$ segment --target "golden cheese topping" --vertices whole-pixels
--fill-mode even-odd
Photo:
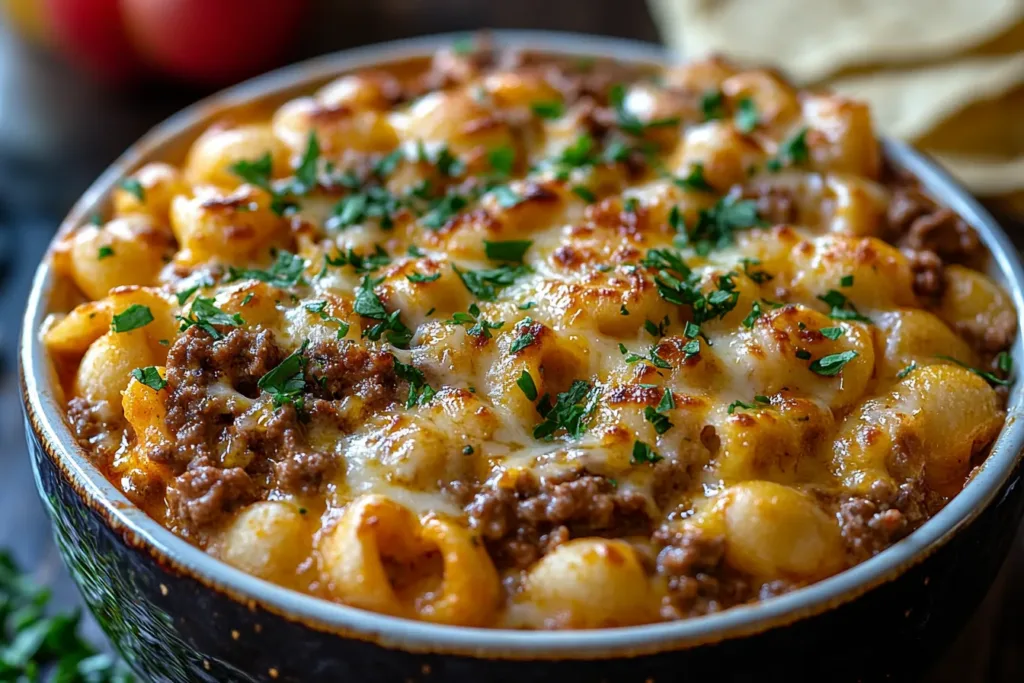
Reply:
[[[977,270],[984,256],[971,228],[885,164],[863,103],[798,91],[774,74],[711,61],[662,70],[477,49],[339,78],[272,111],[233,112],[198,136],[185,157],[141,166],[115,190],[109,215],[62,237],[53,254],[55,267],[81,293],[83,304],[52,318],[43,333],[67,393],[70,425],[114,483],[161,523],[217,557],[264,579],[358,608],[440,623],[518,628],[594,628],[686,618],[798,588],[861,562],[911,532],[959,491],[1000,429],[1016,315],[1004,291]]]

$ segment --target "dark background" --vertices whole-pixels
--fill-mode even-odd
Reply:
[[[77,605],[77,597],[50,539],[49,524],[37,499],[25,449],[16,374],[15,345],[29,279],[59,221],[75,199],[108,164],[156,122],[212,91],[172,82],[155,82],[118,89],[101,86],[44,49],[18,41],[0,22],[0,394],[0,548],[10,548],[21,564],[54,590],[55,600],[62,607]],[[506,4],[484,0],[377,0],[373,2],[314,2],[300,41],[287,53],[288,62],[352,46],[417,35],[491,27],[538,28],[601,34],[658,41],[656,29],[643,3],[636,0],[515,0]],[[982,608],[927,678],[930,683],[967,682],[1020,683],[1024,678],[1024,543],[1022,539]],[[870,625],[865,625],[865,656],[870,656]],[[87,625],[93,637],[102,638],[93,624]]]

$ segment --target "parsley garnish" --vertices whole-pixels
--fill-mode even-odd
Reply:
[[[345,196],[333,207],[331,216],[324,225],[329,229],[341,229],[358,224],[367,219],[374,218],[379,219],[381,227],[389,230],[394,224],[393,217],[402,207],[402,202],[385,188],[376,186],[367,188],[363,191]]]
[[[302,395],[305,387],[305,379],[303,371],[306,365],[307,360],[304,354],[308,342],[304,342],[300,348],[288,356],[279,364],[260,378],[257,383],[257,387],[271,396],[273,402],[276,408],[289,403],[294,405],[297,410],[301,410],[304,403]]]
[[[333,257],[325,254],[325,265],[340,267],[351,265],[358,274],[366,274],[385,266],[391,262],[389,255],[380,245],[375,245],[375,251],[365,256],[358,254],[350,248],[345,252],[339,252]]]
[[[752,132],[758,124],[760,118],[756,105],[752,99],[748,97],[742,97],[737,104],[737,110],[735,118],[735,123],[738,130],[743,133],[748,134]]]
[[[755,322],[763,313],[759,302],[755,300],[752,304],[750,312],[742,322],[743,326],[747,328],[752,328]]]
[[[535,341],[535,335],[527,330],[534,321],[529,316],[517,323],[514,329],[520,335],[510,344],[509,352],[513,354],[517,353],[531,344]]]
[[[656,452],[647,444],[637,439],[634,443],[631,462],[634,464],[654,464],[664,459]]]
[[[495,241],[483,240],[486,257],[492,260],[512,262],[522,262],[525,254],[533,242],[529,240]]]
[[[732,402],[728,407],[728,414],[732,415],[738,409],[752,410],[757,408],[760,406],[770,406],[770,400],[768,397],[761,395],[755,395],[753,404],[749,404],[739,400]]]
[[[586,422],[595,409],[602,390],[597,386],[591,387],[588,382],[581,380],[574,380],[569,389],[557,396],[554,405],[550,405],[543,398],[537,408],[544,420],[534,428],[533,437],[544,440],[563,428],[570,438],[579,438],[586,429]]]
[[[529,310],[533,308],[537,305],[535,301],[528,301],[524,303],[517,306],[518,310]]]
[[[441,275],[440,273],[435,273],[430,275],[426,275],[416,272],[406,275],[407,280],[414,283],[427,283],[435,281],[439,279]]]
[[[271,180],[273,169],[273,160],[269,151],[255,160],[241,160],[234,163],[229,167],[231,172],[246,182],[262,189],[269,193],[272,198],[270,209],[276,214],[282,215],[286,209],[293,207],[294,203],[286,199],[283,193],[276,192],[272,185]]]
[[[523,370],[516,383],[528,400],[533,401],[537,399],[538,393],[534,380],[528,371]]]
[[[759,285],[774,279],[774,276],[763,270],[751,270],[751,266],[761,265],[761,260],[754,258],[742,258],[740,261],[743,267],[744,274],[753,281]]]
[[[856,351],[851,350],[835,354],[831,354],[816,360],[810,364],[809,369],[816,374],[823,376],[834,376],[840,373],[844,366],[859,355]]]
[[[481,317],[481,313],[479,307],[474,303],[469,306],[468,313],[456,312],[451,319],[445,322],[450,324],[463,325],[472,325],[467,331],[467,334],[488,339],[493,338],[490,330],[497,329],[504,327],[504,321],[500,321],[490,322]]]
[[[350,328],[349,324],[339,318],[329,315],[326,310],[327,301],[316,301],[305,304],[304,308],[308,311],[317,314],[323,321],[332,322],[338,325],[337,335],[337,339],[342,339],[347,335]]]
[[[596,197],[592,191],[582,185],[572,186],[571,191],[588,203],[592,203],[596,202]]]
[[[657,367],[663,369],[671,369],[672,365],[667,361],[659,356],[657,352],[657,346],[652,346],[646,355],[642,355],[635,353],[630,353],[623,344],[619,343],[620,352],[626,355],[625,362],[631,364],[640,361],[648,362]]]
[[[498,173],[504,176],[511,174],[514,166],[515,158],[515,153],[514,149],[508,146],[502,146],[488,151],[488,161],[492,169]]]
[[[664,389],[661,400],[656,408],[650,406],[646,406],[644,412],[645,419],[652,424],[657,434],[663,434],[674,425],[664,413],[675,408],[675,403],[671,389]]]
[[[694,231],[689,237],[699,255],[706,256],[711,250],[724,248],[734,243],[734,233],[739,230],[749,229],[764,224],[758,216],[756,201],[740,199],[734,196],[726,196],[710,208],[701,210]]]
[[[393,356],[395,375],[409,383],[409,394],[405,405],[407,409],[417,405],[427,405],[437,392],[427,383],[423,372],[411,364],[403,363]]]
[[[306,194],[316,189],[318,184],[317,171],[317,165],[321,149],[315,131],[310,129],[307,141],[307,145],[299,164],[295,171],[295,181],[292,185],[292,191],[298,194]]]
[[[817,298],[831,307],[829,315],[832,319],[847,321],[856,321],[868,323],[872,323],[871,319],[860,314],[852,303],[848,300],[846,296],[836,290],[830,290],[825,294]]]
[[[195,285],[191,286],[176,293],[176,298],[179,306],[184,305],[187,301],[198,289],[211,286],[216,283],[207,275],[203,274]]]
[[[97,260],[102,260],[109,257],[113,256],[115,252],[112,247],[108,246],[102,246],[98,248]]]
[[[179,331],[184,331],[190,327],[197,326],[204,330],[215,340],[220,339],[222,335],[215,329],[213,325],[236,327],[241,325],[245,322],[239,313],[229,314],[216,307],[212,298],[197,297],[193,302],[188,317],[176,316],[182,323]]]
[[[424,226],[431,229],[439,229],[445,226],[450,219],[459,213],[468,203],[467,198],[460,194],[451,191],[443,197],[433,202],[431,210],[422,217],[421,221]]]
[[[836,326],[832,327],[822,328],[820,331],[822,335],[831,340],[837,340],[844,332],[844,328]]]
[[[810,360],[812,356],[807,350],[803,349],[796,349],[795,354],[796,358],[803,360]]]
[[[901,380],[907,376],[912,372],[917,369],[918,366],[916,362],[912,361],[911,363],[902,369],[896,374],[896,378]]]
[[[302,277],[306,264],[305,260],[287,251],[282,250],[277,253],[276,260],[268,270],[229,268],[227,281],[232,282],[245,279],[251,279],[265,282],[275,287],[284,288],[305,283]]]
[[[808,162],[810,155],[806,140],[808,129],[804,127],[780,145],[777,155],[766,163],[766,168],[772,172],[776,172],[789,165],[798,165]]]
[[[492,301],[496,298],[497,289],[509,286],[514,283],[516,279],[529,272],[529,268],[523,265],[505,265],[492,269],[471,271],[471,270],[463,271],[453,264],[452,267],[467,289],[480,300],[487,301]]]
[[[646,122],[642,121],[625,107],[625,89],[623,85],[617,84],[611,87],[609,94],[609,101],[616,113],[618,128],[630,134],[640,137],[648,129],[674,126],[680,124],[680,118],[676,116],[659,118]]]
[[[700,162],[694,163],[689,172],[685,177],[677,177],[673,179],[674,184],[685,190],[712,191],[713,187],[706,180],[704,174],[704,165]]]
[[[145,190],[138,179],[134,178],[126,178],[120,183],[120,187],[132,195],[141,203],[145,203]]]
[[[556,100],[552,101],[540,101],[534,102],[530,105],[533,113],[542,118],[549,119],[556,119],[562,117],[564,113],[564,106],[562,102]]]
[[[512,208],[524,201],[523,197],[515,192],[511,187],[501,185],[492,189],[491,192],[496,199],[499,206],[503,208]]]
[[[119,333],[126,332],[140,328],[151,323],[154,319],[150,309],[146,306],[138,304],[132,304],[121,313],[113,316],[112,321],[112,328],[114,332]]]
[[[158,369],[154,366],[147,366],[149,367],[137,368],[132,370],[130,375],[140,383],[157,391],[164,389],[167,385],[167,381],[161,376]]]
[[[412,331],[403,323],[399,319],[400,313],[397,309],[389,315],[373,288],[384,279],[373,280],[366,274],[357,290],[352,309],[359,315],[380,321],[371,328],[363,330],[362,336],[375,341],[379,340],[381,335],[385,335],[390,343],[396,347],[403,348],[407,347],[412,337]]]
[[[712,89],[707,91],[701,96],[700,107],[705,121],[724,118],[726,113],[723,93],[717,89]]]
[[[1011,380],[1001,378],[990,372],[973,367],[951,356],[945,355],[936,355],[937,358],[949,361],[966,369],[982,378],[992,384],[1000,386],[1008,386]],[[1008,369],[1003,372],[1008,372],[1012,364],[1012,360],[1010,364],[1003,363]],[[1002,357],[1009,360],[1009,355]]]
[[[851,287],[854,283],[854,275],[845,275],[840,278],[840,287]]]

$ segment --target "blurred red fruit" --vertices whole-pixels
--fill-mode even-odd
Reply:
[[[81,65],[108,81],[119,82],[127,80],[142,70],[140,60],[125,34],[120,0],[43,0],[54,44],[67,54],[75,64]],[[161,5],[163,0],[158,0],[152,4]]]
[[[307,5],[306,0],[120,0],[127,34],[138,52],[148,62],[166,73],[179,78],[213,84],[234,81],[274,66],[295,35]]]

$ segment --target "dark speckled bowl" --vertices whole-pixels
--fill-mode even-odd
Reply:
[[[1008,421],[983,469],[945,509],[912,535],[867,562],[803,590],[698,619],[600,631],[520,632],[439,626],[388,617],[318,600],[259,580],[223,564],[167,531],[136,508],[95,469],[71,436],[37,330],[48,311],[60,309],[61,285],[46,262],[39,267],[27,306],[20,354],[28,438],[38,487],[53,520],[57,541],[86,601],[117,648],[146,681],[416,681],[615,682],[726,680],[906,680],[947,644],[986,591],[1006,554],[1024,509],[1020,471],[1024,431],[1017,423],[1022,407],[1021,382],[1012,387]],[[69,230],[103,207],[116,181],[145,161],[173,155],[218,113],[254,100],[286,95],[350,70],[432,52],[454,38],[441,36],[359,49],[300,64],[242,84],[178,114],[156,128],[104,173],[72,210],[62,229]],[[898,143],[885,145],[890,161],[915,173],[933,194],[972,223],[993,255],[992,274],[1011,291],[1017,311],[1024,311],[1022,264],[1004,232],[965,191],[922,155]],[[497,43],[583,56],[613,56],[626,61],[657,62],[665,57],[657,46],[564,34],[498,32]],[[1024,360],[1020,339],[1012,349],[1019,368]]]

